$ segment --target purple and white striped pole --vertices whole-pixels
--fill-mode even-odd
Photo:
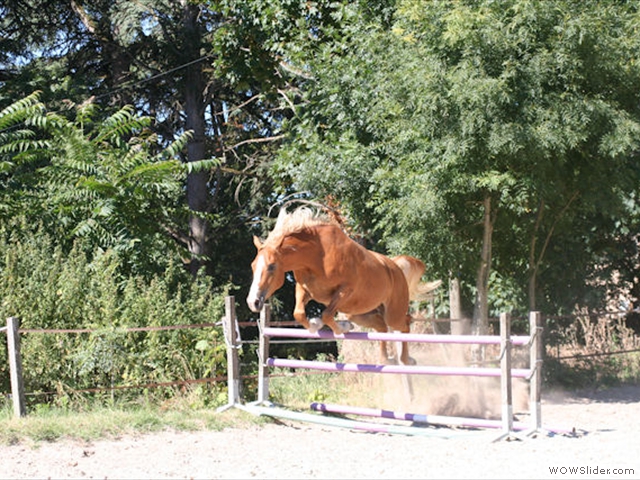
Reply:
[[[312,333],[307,330],[298,328],[287,328],[265,327],[262,334],[269,337],[302,338],[336,340],[360,340],[383,341],[397,341],[419,343],[460,344],[494,344],[499,345],[501,341],[500,336],[482,335],[443,335],[382,332],[348,332],[343,334],[337,335],[329,330],[319,330],[318,332]],[[528,344],[531,338],[530,336],[511,336],[511,341],[513,345],[524,345]]]
[[[436,375],[459,376],[494,377],[501,377],[501,370],[497,368],[473,367],[455,367],[433,366],[409,365],[384,365],[341,363],[337,363],[303,360],[272,358],[268,358],[266,362],[267,366],[272,367],[295,368],[336,372],[374,373],[395,374]],[[511,369],[512,376],[518,378],[527,378],[532,372],[528,369]]]
[[[327,413],[337,413],[398,420],[403,420],[430,425],[439,425],[456,426],[476,428],[502,428],[502,420],[483,419],[470,417],[460,417],[433,415],[419,414],[399,412],[389,410],[348,406],[315,402],[310,405],[311,410]],[[573,433],[573,429],[550,427],[545,427],[545,430],[561,434],[569,434]],[[521,422],[513,422],[513,429],[517,431],[527,430],[531,429],[531,425]]]

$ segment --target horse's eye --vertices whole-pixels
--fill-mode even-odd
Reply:
[[[267,266],[267,271],[271,273],[275,271],[276,268],[276,264],[274,263],[272,263]]]

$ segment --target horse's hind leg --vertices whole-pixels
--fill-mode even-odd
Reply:
[[[400,364],[405,365],[415,365],[416,361],[411,357],[409,355],[409,343],[407,342],[395,341],[397,352],[397,354]],[[401,375],[403,385],[408,398],[410,401],[413,397],[413,386],[411,376],[407,374]],[[406,327],[402,330],[394,330],[394,333],[409,333],[410,329],[409,327],[411,319],[411,315],[406,315]]]
[[[416,365],[416,360],[412,357],[409,354],[408,342],[404,342],[396,341],[396,348],[400,364],[407,365]],[[398,333],[400,332],[395,332]]]
[[[395,343],[396,345],[397,357],[400,363],[404,365],[415,365],[416,361],[409,354],[409,343],[407,342],[396,341]],[[406,327],[401,330],[397,330],[393,329],[394,333],[410,333],[410,328],[411,316],[407,314],[406,317]]]
[[[380,308],[373,311],[366,314],[354,315],[348,316],[349,321],[365,328],[372,328],[381,333],[389,332],[385,323]],[[390,359],[388,355],[387,345],[387,341],[379,341],[380,349],[380,360],[382,364],[386,364],[390,363]]]
[[[409,309],[409,294],[407,285],[402,271],[398,268],[397,282],[394,294],[389,297],[387,302],[384,306],[384,319],[389,331],[396,333],[409,333],[412,317],[407,313]],[[408,343],[397,341],[396,346],[398,358],[400,363],[406,365],[414,365],[416,362],[409,355]]]

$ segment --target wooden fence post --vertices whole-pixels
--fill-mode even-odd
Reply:
[[[22,417],[26,416],[25,396],[22,372],[22,366],[20,352],[20,344],[19,319],[15,317],[9,317],[7,320],[7,342],[10,371],[10,378],[14,411],[15,417]]]
[[[238,326],[235,308],[235,296],[227,296],[225,299],[225,317],[223,323],[227,353],[228,389],[228,405],[232,406],[240,403],[240,368],[238,352]]]
[[[263,335],[264,328],[270,326],[271,316],[270,304],[266,303],[261,311],[259,323],[260,335],[258,357],[259,364],[258,379],[258,394],[257,403],[261,403],[268,402],[269,398],[269,368],[266,363],[269,356],[269,344],[270,340],[268,336]]]
[[[502,409],[502,414],[503,434],[508,435],[513,429],[512,383],[511,370],[511,334],[510,315],[507,313],[501,313],[500,318],[501,352],[501,387]]]
[[[531,421],[533,430],[539,430],[542,428],[541,415],[541,398],[542,376],[543,350],[542,335],[543,329],[541,315],[537,310],[536,312],[530,312],[529,321],[530,319],[530,334],[531,338],[530,353],[530,368],[533,372],[530,381],[530,400],[529,398]]]

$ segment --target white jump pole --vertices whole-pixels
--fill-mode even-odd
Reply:
[[[500,315],[500,327],[501,349],[500,355],[501,375],[501,390],[502,412],[502,429],[504,434],[508,434],[513,431],[513,413],[512,394],[511,353],[512,349],[511,338],[511,327],[510,316],[507,312]]]
[[[260,313],[259,326],[260,330],[258,356],[259,365],[258,376],[258,396],[256,401],[258,404],[268,402],[269,400],[269,367],[266,362],[269,358],[269,351],[270,337],[264,333],[269,326],[271,319],[271,309],[269,304],[265,303]]]
[[[543,331],[542,320],[540,311],[530,312],[529,320],[531,341],[530,347],[530,366],[532,373],[530,380],[530,396],[529,400],[530,406],[531,426],[533,431],[538,431],[542,428],[541,413],[542,366],[543,360],[543,350],[542,335]]]
[[[298,328],[288,328],[266,327],[263,334],[273,337],[319,339],[334,340],[363,340],[378,341],[424,343],[451,344],[484,344],[488,345],[492,344],[499,345],[501,341],[500,337],[489,335],[446,335],[434,334],[379,332],[349,332],[337,335],[329,330],[320,330],[314,333]],[[514,345],[527,345],[530,341],[530,336],[511,336],[511,343]]]

